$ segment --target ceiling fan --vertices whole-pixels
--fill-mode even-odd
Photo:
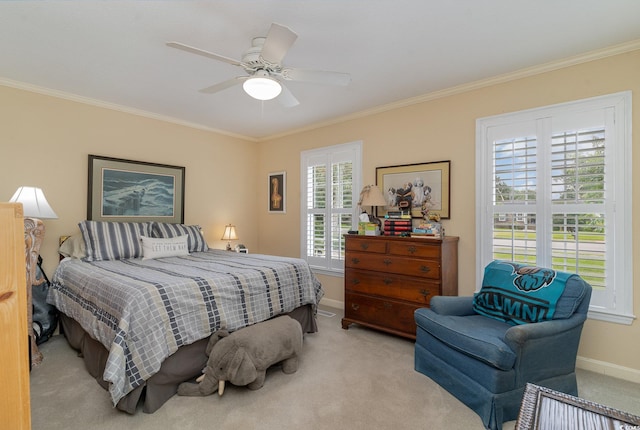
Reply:
[[[255,37],[252,41],[252,45],[243,55],[240,61],[177,42],[166,42],[167,46],[210,58],[243,68],[247,75],[236,77],[199,90],[204,93],[215,93],[242,83],[245,92],[254,98],[261,100],[270,100],[279,96],[278,100],[286,107],[292,107],[300,104],[294,95],[283,85],[282,81],[294,81],[347,86],[351,79],[349,73],[290,68],[282,66],[282,61],[286,54],[297,38],[297,34],[287,27],[272,22],[269,32],[266,37]]]

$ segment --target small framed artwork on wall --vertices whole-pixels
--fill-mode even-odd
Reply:
[[[282,172],[268,173],[268,209],[269,213],[279,213],[283,214],[286,213],[286,172]]]

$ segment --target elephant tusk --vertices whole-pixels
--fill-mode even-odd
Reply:
[[[224,380],[220,380],[218,390],[219,396],[222,396],[224,392],[225,385],[225,381]]]
[[[204,380],[205,374],[203,374],[199,376],[196,380],[196,382],[200,383],[201,382]]]

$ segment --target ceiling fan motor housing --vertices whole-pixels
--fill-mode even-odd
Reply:
[[[247,73],[255,72],[260,70],[264,70],[269,74],[274,72],[278,72],[281,67],[278,65],[271,64],[267,62],[260,56],[266,39],[266,37],[254,37],[252,40],[252,45],[243,55],[241,60],[244,68]]]

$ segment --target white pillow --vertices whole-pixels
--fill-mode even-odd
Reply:
[[[86,255],[86,249],[84,239],[81,233],[77,233],[69,237],[60,245],[59,249],[59,253],[65,257],[70,257],[78,259],[83,259]]]
[[[150,259],[185,255],[189,255],[188,240],[187,234],[170,238],[154,238],[143,236],[141,237],[143,254],[143,260]]]

